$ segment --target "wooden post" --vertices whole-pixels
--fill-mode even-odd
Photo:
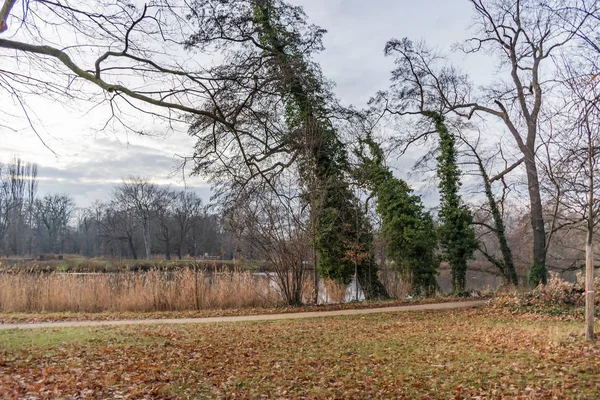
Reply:
[[[588,237],[586,241],[586,270],[585,293],[585,338],[589,341],[594,341],[594,303],[595,299],[594,286],[594,257],[593,244],[591,238],[592,234],[588,231]]]

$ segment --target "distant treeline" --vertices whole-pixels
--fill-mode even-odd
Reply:
[[[72,197],[66,194],[48,194],[42,197],[38,197],[38,165],[15,158],[7,164],[0,164],[0,251],[3,256],[35,256],[46,253],[60,254],[64,253],[84,255],[90,257],[147,258],[159,254],[169,259],[173,256],[178,258],[207,256],[231,259],[233,255],[233,245],[230,237],[223,229],[220,218],[209,210],[193,191],[175,191],[154,184],[142,178],[130,178],[114,188],[109,200],[104,202],[96,201],[89,207],[78,209]]]

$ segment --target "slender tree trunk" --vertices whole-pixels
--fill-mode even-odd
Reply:
[[[593,238],[593,231],[588,230],[585,250],[586,248],[586,262],[585,301],[585,338],[589,341],[594,341],[594,303],[595,299],[594,286],[594,254],[592,238]]]
[[[143,224],[143,235],[144,239],[145,251],[146,260],[151,260],[151,252],[150,233],[149,220],[145,220]]]
[[[128,233],[127,239],[130,250],[131,253],[134,260],[137,260],[138,258],[132,235],[129,235]]]
[[[179,240],[177,246],[177,251],[178,259],[181,260],[182,260],[183,247],[184,243],[184,237],[183,230],[181,230],[179,236]]]
[[[318,305],[319,299],[319,272],[317,266],[317,256],[316,239],[316,235],[317,234],[313,233],[313,258],[314,280],[314,297],[313,301],[315,305]]]
[[[168,229],[166,229],[165,234],[166,259],[169,260],[171,260],[171,255],[170,238],[170,234]]]
[[[594,266],[593,231],[594,229],[594,165],[593,158],[594,152],[591,137],[588,136],[588,156],[589,180],[588,205],[587,236],[586,244],[585,248],[586,252],[586,269],[585,292],[585,337],[587,341],[594,341],[594,301],[595,303]]]

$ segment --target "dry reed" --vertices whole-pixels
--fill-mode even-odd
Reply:
[[[409,282],[403,280],[401,275],[398,271],[390,270],[383,270],[379,277],[386,288],[390,297],[397,299],[405,299],[411,292],[412,288]]]
[[[327,298],[326,302],[337,303],[344,303],[346,300],[346,296],[347,286],[339,283],[333,280],[324,280],[324,284]]]
[[[146,272],[111,274],[65,274],[61,273],[39,274],[20,273],[12,274],[0,274],[0,312],[94,312],[117,311],[147,312],[152,311],[174,311],[255,307],[265,307],[272,306],[280,301],[279,293],[270,283],[268,278],[257,276],[247,271],[232,271],[225,269],[215,269],[208,271],[187,268],[176,271],[168,272],[157,270]]]
[[[208,270],[201,268],[185,268],[174,271],[155,269],[145,272],[107,273],[54,273],[37,274],[24,272],[12,273],[0,273],[0,312],[142,312],[271,307],[283,301],[277,284],[266,274],[259,275],[246,271],[215,267]],[[380,277],[392,298],[405,298],[411,289],[395,272],[387,271]],[[327,303],[342,303],[346,301],[346,287],[332,281],[321,281],[320,299]],[[311,277],[305,277],[303,284],[303,301],[310,304],[313,300],[314,286]]]

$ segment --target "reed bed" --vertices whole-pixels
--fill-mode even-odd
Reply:
[[[274,274],[255,274],[249,271],[225,267],[201,268],[197,266],[183,268],[173,271],[157,268],[146,272],[100,273],[64,273],[60,272],[42,273],[20,272],[0,273],[0,313],[14,312],[28,313],[51,312],[144,312],[271,307],[284,302]],[[320,302],[331,303],[342,303],[351,299],[347,298],[347,287],[333,281],[325,280],[320,282]],[[410,288],[395,271],[386,271],[380,275],[383,282],[392,298],[403,299],[410,292]],[[314,282],[308,275],[303,281],[302,300],[307,304],[313,302]]]
[[[405,281],[402,276],[398,271],[390,270],[382,270],[380,274],[380,278],[383,284],[386,288],[390,297],[397,299],[404,299],[412,292],[412,287],[409,282]]]
[[[214,269],[209,271],[186,268],[176,271],[153,270],[146,272],[135,272],[115,274],[74,274],[64,273],[36,274],[26,273],[0,274],[0,312],[127,312],[174,311],[259,307],[269,307],[280,301],[279,291],[271,284],[268,277],[254,275],[250,272],[225,269]]]

